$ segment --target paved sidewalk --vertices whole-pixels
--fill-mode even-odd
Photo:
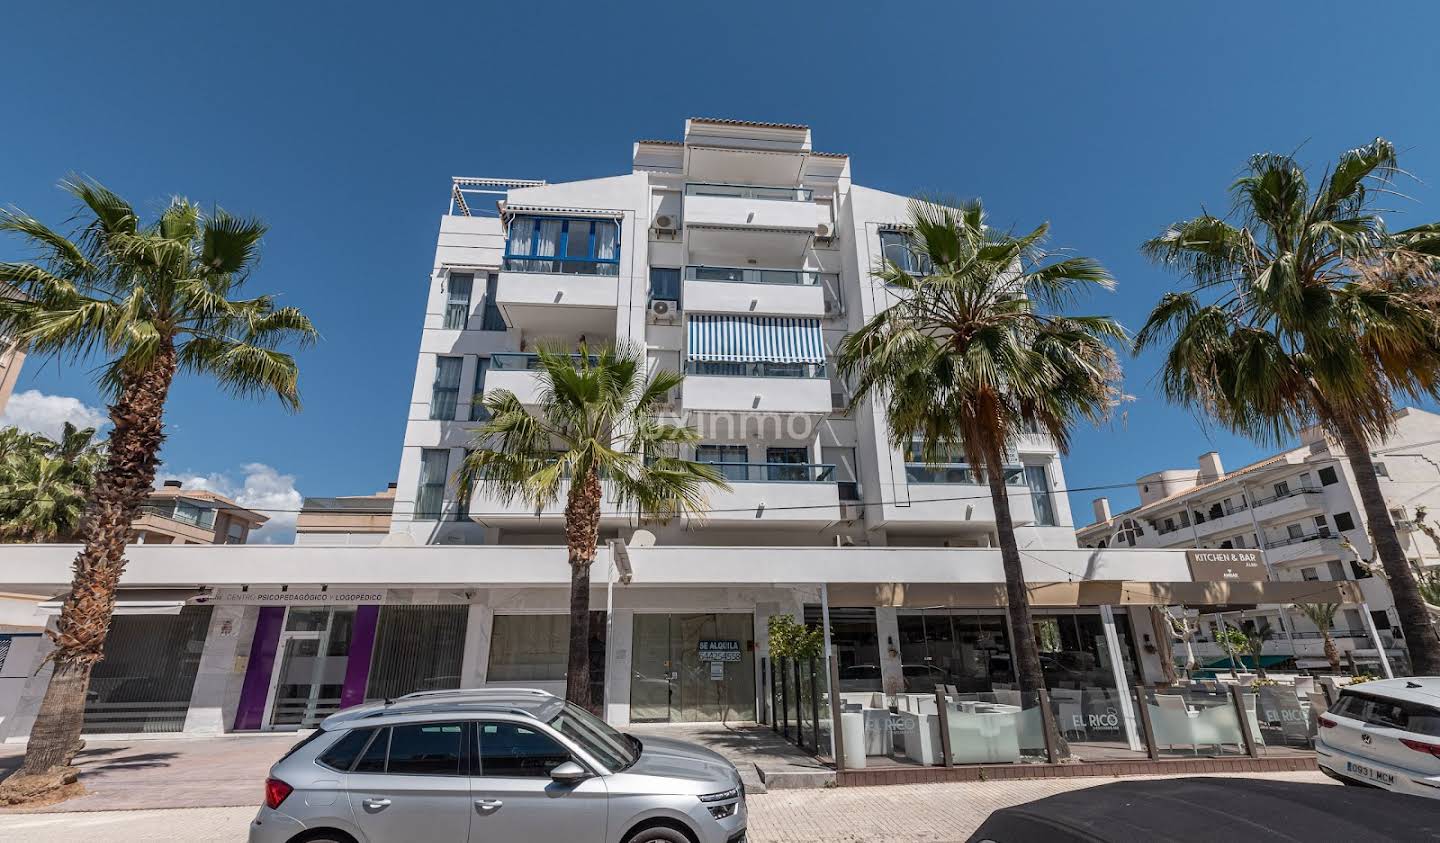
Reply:
[[[751,819],[749,840],[753,843],[938,843],[964,841],[993,810],[1076,789],[1108,783],[1115,779],[1084,778],[1072,779],[1027,780],[811,790],[774,791],[750,798]],[[30,843],[56,843],[81,839],[89,843],[172,840],[181,836],[188,841],[244,842],[255,807],[37,814],[0,816],[0,840],[24,840]],[[1334,784],[1317,772],[1262,774],[1247,777],[1325,784]]]
[[[44,811],[109,811],[142,809],[250,806],[258,805],[263,793],[263,782],[270,766],[300,739],[293,733],[205,738],[116,741],[92,740],[76,759],[86,793]],[[23,760],[24,745],[0,744],[0,777],[17,768]],[[0,813],[13,813],[18,809],[0,809]]]

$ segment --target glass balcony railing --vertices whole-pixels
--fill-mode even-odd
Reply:
[[[719,463],[711,462],[720,472],[726,481],[732,483],[771,482],[792,482],[803,483],[836,482],[835,465],[825,464],[760,463]]]
[[[490,356],[489,371],[534,371],[540,368],[538,355],[527,353],[506,353],[495,353]],[[569,355],[573,362],[578,363],[582,356],[578,354]],[[598,357],[590,354],[589,359],[592,365],[598,362]]]
[[[915,463],[907,463],[905,467],[908,482],[914,484],[956,484],[983,485],[987,482],[982,470],[974,469],[966,465],[945,465],[933,466]],[[1006,466],[1005,471],[1005,485],[1010,486],[1025,486],[1024,466]]]
[[[1309,533],[1266,542],[1264,548],[1271,549],[1320,540],[1338,538],[1326,528],[1314,533]]]
[[[687,362],[686,373],[690,375],[706,376],[794,378],[827,378],[827,373],[825,363],[788,363],[765,361],[731,362],[727,361],[698,361],[692,360]]]
[[[216,510],[185,505],[144,504],[140,507],[142,514],[148,514],[156,516],[205,529],[213,529],[216,518]]]
[[[824,273],[806,270],[745,267],[686,266],[685,271],[685,281],[709,281],[741,283],[796,285],[816,285],[829,278],[839,279],[836,273]]]
[[[1269,497],[1261,498],[1254,500],[1253,505],[1259,507],[1285,499],[1303,495],[1317,495],[1321,494],[1323,490],[1317,487],[1298,487]]]
[[[791,201],[812,201],[813,191],[805,188],[791,187],[774,187],[718,184],[693,183],[686,185],[686,196],[708,196]]]

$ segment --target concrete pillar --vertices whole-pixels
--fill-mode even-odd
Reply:
[[[460,688],[474,688],[484,686],[486,679],[494,612],[487,604],[470,604],[468,612],[465,642],[462,657]]]
[[[889,607],[879,607],[876,611],[876,619],[882,688],[885,693],[901,693],[904,689],[904,679],[900,654],[897,609]]]
[[[247,653],[242,654],[242,649],[247,650],[253,636],[254,608],[240,605],[216,605],[213,609],[183,728],[183,732],[204,735],[218,735],[228,730],[233,720],[235,678],[244,676]],[[249,635],[244,628],[247,608],[251,609]],[[228,720],[226,714],[227,702],[230,708]]]
[[[606,642],[606,672],[605,717],[608,723],[617,726],[629,725],[630,721],[630,695],[633,664],[633,645],[634,613],[633,609],[615,609],[611,628],[612,639]]]
[[[47,636],[43,636],[34,651],[34,660],[29,676],[20,692],[13,713],[0,725],[6,742],[22,742],[28,739],[53,671],[53,663],[44,660],[54,648],[53,641]],[[53,616],[46,625],[52,630],[56,620]]]

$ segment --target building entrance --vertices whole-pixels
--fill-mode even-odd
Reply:
[[[638,722],[746,721],[755,719],[755,671],[753,653],[754,615],[747,613],[708,613],[700,614],[635,614],[634,625],[631,700],[631,721]]]

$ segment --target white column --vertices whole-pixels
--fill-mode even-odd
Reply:
[[[253,635],[253,619],[246,636],[245,614],[247,607],[240,605],[217,605],[213,608],[183,728],[184,733],[211,735],[223,734],[227,729],[226,702],[237,673],[243,677],[247,664],[237,657],[243,645],[247,648]],[[249,606],[254,615],[259,610]]]
[[[1361,602],[1359,607],[1367,632],[1372,641],[1375,645],[1385,678],[1393,679],[1394,675],[1382,641],[1376,627],[1367,602]]]
[[[831,674],[830,668],[832,655],[830,618],[828,592],[828,585],[822,582],[820,592],[822,619],[823,651],[823,665],[825,684],[829,685]],[[830,688],[829,699],[830,706],[835,706],[839,704],[838,688]],[[830,755],[832,759],[837,758],[834,729],[832,727],[830,737]]]
[[[605,720],[612,725],[621,726],[630,724],[631,682],[633,667],[633,645],[634,613],[633,609],[618,609],[613,611],[613,619],[606,644],[606,685]]]
[[[890,607],[881,607],[876,609],[876,619],[882,689],[885,693],[901,693],[904,689],[904,679],[900,654],[897,610]],[[893,646],[895,655],[890,655]]]
[[[1113,609],[1108,605],[1101,605],[1099,609],[1119,702],[1129,748],[1134,752],[1144,749],[1139,739],[1136,727],[1136,714],[1132,701],[1130,684],[1125,674],[1121,648],[1115,629]]]
[[[482,687],[485,683],[488,670],[488,658],[494,614],[492,609],[487,605],[479,604],[470,604],[468,612],[465,643],[462,655],[461,677],[460,686],[464,688]]]

